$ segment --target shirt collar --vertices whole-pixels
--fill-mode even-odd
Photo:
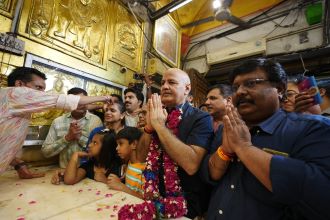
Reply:
[[[321,112],[321,114],[330,114],[330,107]]]
[[[136,117],[140,111],[141,110],[139,107],[138,109],[131,113],[131,114],[126,111],[125,112],[125,113],[127,116]]]
[[[84,117],[81,117],[87,120],[91,117],[91,114],[87,111]],[[69,113],[65,116],[68,118],[72,118],[72,117],[71,113]],[[79,118],[79,120],[80,120],[80,119]]]
[[[273,134],[275,129],[278,127],[281,122],[285,117],[285,113],[286,114],[283,110],[280,109],[276,112],[270,117],[264,121],[259,124],[258,127],[265,132],[271,134]]]
[[[183,113],[187,107],[188,103],[187,105],[187,102],[185,102],[183,103],[178,105],[174,107],[168,108],[166,108],[166,109],[168,113],[175,109],[181,109]]]

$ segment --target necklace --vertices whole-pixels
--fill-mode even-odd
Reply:
[[[145,179],[144,190],[144,195],[145,203],[134,205],[126,205],[121,208],[118,213],[118,218],[122,220],[145,219],[176,218],[184,216],[187,212],[187,205],[182,193],[182,189],[180,185],[180,180],[177,172],[178,170],[178,166],[160,146],[160,142],[156,133],[152,134],[152,139],[149,152],[146,161],[146,168],[144,172]],[[175,109],[168,115],[167,120],[166,127],[171,130],[174,135],[178,136],[178,127],[182,117],[182,109]],[[159,190],[159,173],[161,157],[162,157],[164,173],[165,196],[161,197]]]

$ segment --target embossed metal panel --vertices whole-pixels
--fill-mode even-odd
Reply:
[[[121,4],[114,1],[111,8],[113,9],[114,15],[110,21],[113,28],[113,38],[111,39],[110,48],[111,53],[109,58],[114,61],[135,71],[141,71],[141,61],[142,57],[143,41],[142,34],[143,24],[141,24],[141,28],[139,27],[134,18],[132,14],[125,8]]]

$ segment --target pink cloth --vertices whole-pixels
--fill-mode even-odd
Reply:
[[[0,173],[4,172],[17,153],[21,148],[26,137],[31,116],[31,113],[38,112],[53,108],[57,108],[71,111],[77,108],[80,97],[72,95],[66,95],[50,94],[25,87],[9,87],[0,89]]]

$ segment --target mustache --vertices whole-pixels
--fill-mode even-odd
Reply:
[[[127,101],[126,100],[125,104],[133,104],[131,102]]]
[[[242,97],[243,98],[238,98],[235,103],[234,103],[237,108],[240,104],[246,103],[255,104],[254,100],[249,99]]]

